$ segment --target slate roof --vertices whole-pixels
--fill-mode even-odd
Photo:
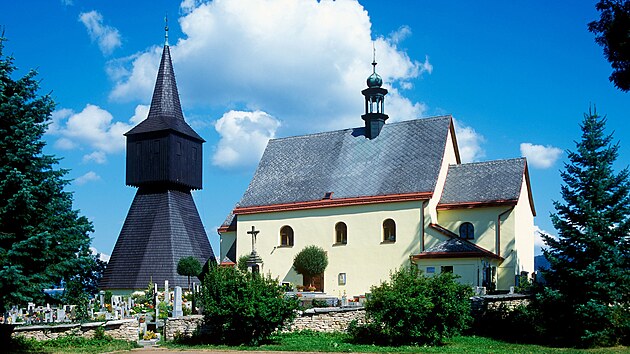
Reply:
[[[520,196],[522,184],[526,167],[526,158],[521,158],[454,165],[450,165],[441,198],[438,206],[446,204],[454,204],[503,202],[508,201],[516,202]]]
[[[179,259],[188,256],[195,256],[203,266],[208,259],[215,258],[190,192],[168,190],[156,192],[140,188],[135,197],[115,246],[99,287],[103,289],[145,289],[151,278],[154,283],[162,284],[168,279],[171,286],[187,287],[187,277],[178,275],[176,270]]]
[[[424,258],[455,258],[478,257],[487,257],[501,259],[501,257],[466,240],[459,238],[456,234],[441,226],[436,224],[430,224],[431,227],[450,238],[438,243],[419,254],[412,257],[417,259]]]
[[[171,130],[200,141],[205,141],[185,122],[180,103],[178,91],[171,59],[169,46],[165,45],[163,51],[148,117],[125,134],[126,136],[159,131]]]
[[[446,141],[452,119],[450,115],[386,124],[377,138],[365,139],[364,128],[348,129],[309,135],[270,140],[258,166],[255,175],[237,207],[261,206],[321,200],[326,192],[333,192],[333,199],[426,192],[433,193],[446,145]]]

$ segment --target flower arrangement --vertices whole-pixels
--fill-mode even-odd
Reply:
[[[143,336],[143,339],[146,340],[157,339],[157,334],[155,332],[151,331],[147,331]]]

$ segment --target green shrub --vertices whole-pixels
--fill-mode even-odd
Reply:
[[[268,276],[244,273],[235,268],[214,267],[205,275],[200,300],[204,310],[204,324],[198,334],[198,339],[203,342],[235,345],[244,344],[256,345],[268,339],[270,335],[280,328],[289,323],[295,318],[298,301],[296,297],[285,297],[282,288],[277,281]]]
[[[383,282],[380,286],[372,287],[371,294],[366,303],[366,318],[367,324],[361,325],[354,323],[350,326],[349,331],[355,341],[392,345],[415,344],[442,345],[445,339],[459,334],[468,327],[471,320],[470,310],[470,298],[473,290],[468,286],[457,283],[454,276],[450,273],[444,273],[431,277],[424,276],[416,267],[403,267],[391,275],[390,282]]]
[[[249,259],[249,255],[241,255],[238,259],[237,264],[237,268],[244,273],[248,271],[248,267],[247,263]]]
[[[495,309],[489,309],[476,316],[472,332],[477,335],[508,341],[515,342],[544,343],[544,337],[542,329],[540,326],[540,314],[533,306],[525,305],[521,305],[514,308],[501,304]]]

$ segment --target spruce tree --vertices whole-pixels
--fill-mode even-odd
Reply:
[[[569,343],[584,346],[614,345],[628,340],[630,332],[630,188],[627,168],[615,173],[613,165],[618,156],[619,144],[612,144],[613,135],[605,133],[606,117],[601,117],[594,111],[589,110],[581,124],[582,134],[581,140],[576,143],[576,150],[567,152],[569,161],[561,175],[564,182],[560,190],[564,202],[555,202],[556,213],[550,217],[558,233],[558,238],[543,236],[548,248],[542,250],[551,267],[543,273],[547,286],[539,296],[543,319],[550,335]]]
[[[89,249],[90,241],[88,233],[92,231],[92,224],[72,208],[72,194],[64,190],[70,181],[64,178],[68,171],[54,168],[60,159],[43,153],[45,143],[42,138],[50,121],[54,103],[49,95],[39,96],[35,70],[18,79],[11,78],[16,70],[13,57],[4,55],[4,37],[0,36],[0,311],[28,301],[41,301],[43,297],[42,290],[60,283],[62,279],[69,279],[78,274],[86,274],[95,265]]]

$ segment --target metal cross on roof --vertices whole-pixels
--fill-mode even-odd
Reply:
[[[247,231],[247,235],[248,234],[252,235],[252,251],[255,251],[255,246],[257,234],[261,231],[258,230],[255,230],[255,228],[253,225],[251,231]]]

